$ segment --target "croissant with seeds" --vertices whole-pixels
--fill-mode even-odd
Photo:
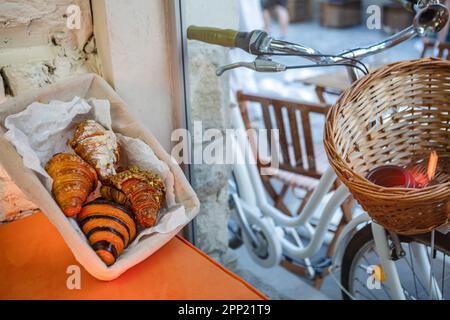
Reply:
[[[76,153],[88,163],[94,167],[101,181],[116,174],[116,165],[119,161],[120,156],[119,147],[115,134],[111,131],[106,129],[94,120],[88,120],[81,123],[78,127],[72,139],[69,143]]]
[[[157,175],[147,171],[142,170],[136,167],[134,167],[117,174],[104,182],[102,190],[102,196],[123,203],[129,202],[131,208],[135,215],[136,221],[142,226],[146,228],[152,227],[156,224],[159,212],[165,198],[165,187],[161,178]]]

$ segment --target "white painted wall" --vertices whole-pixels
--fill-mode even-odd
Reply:
[[[172,0],[135,0],[131,1],[115,0],[93,0],[94,29],[104,77],[113,85],[118,93],[130,105],[130,112],[141,120],[144,125],[155,135],[166,150],[171,150],[170,137],[173,129],[177,127],[180,122],[179,89],[177,85],[178,66],[173,64],[176,49],[173,45],[173,18],[169,9]],[[207,0],[183,0],[183,6],[186,10],[184,15],[186,26],[193,24],[237,28],[239,24],[239,10],[237,1]]]
[[[135,0],[131,1],[115,0],[97,0],[93,2],[94,20],[94,31],[98,40],[99,53],[105,70],[105,78],[111,82],[120,96],[130,105],[130,112],[140,120],[156,137],[167,151],[171,148],[170,136],[174,126],[174,117],[178,106],[174,105],[174,91],[172,69],[169,60],[172,55],[169,36],[170,30],[167,0]],[[100,8],[103,2],[104,9]]]
[[[188,25],[193,24],[203,26],[208,26],[222,28],[238,28],[239,24],[239,3],[235,0],[183,0],[183,3],[185,11],[185,19]],[[238,0],[241,1],[248,1],[246,0]]]

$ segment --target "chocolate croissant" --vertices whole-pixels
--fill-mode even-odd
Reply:
[[[165,198],[165,187],[160,177],[150,172],[142,170],[134,166],[128,170],[121,172],[104,182],[104,187],[108,187],[108,192],[103,188],[102,196],[107,197],[115,201],[126,198],[129,202],[134,213],[136,221],[145,228],[153,227],[156,224],[159,212]]]
[[[84,205],[78,217],[78,223],[93,249],[106,265],[112,265],[128,245],[135,239],[137,231],[136,225],[133,219],[133,213],[128,209],[116,203],[107,200],[99,199]]]
[[[107,130],[97,122],[92,120],[88,120],[81,123],[78,127],[73,137],[69,142],[71,146],[79,156],[95,168],[100,179],[103,180],[116,174],[115,166],[119,162],[120,154],[116,136],[112,131]]]
[[[71,154],[61,153],[55,155],[47,164],[45,168],[48,173],[53,179],[52,192],[59,206],[67,217],[74,217],[78,215],[81,210],[83,204],[87,199],[90,193],[95,190],[98,182],[97,172],[91,166],[78,156]]]

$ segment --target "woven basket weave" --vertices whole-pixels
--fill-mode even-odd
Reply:
[[[392,64],[384,67],[355,83],[353,87],[345,92],[331,109],[328,115],[324,141],[329,161],[339,177],[375,222],[394,232],[407,235],[424,233],[450,222],[450,62],[429,58]],[[366,179],[367,174],[373,169],[387,164],[405,167],[425,166],[433,149],[439,156],[438,174],[429,186],[420,189],[386,188],[374,184]]]

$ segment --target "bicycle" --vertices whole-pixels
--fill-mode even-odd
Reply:
[[[444,299],[450,294],[445,275],[447,257],[450,253],[450,235],[433,232],[429,235],[413,236],[399,236],[372,222],[367,213],[361,213],[349,222],[339,237],[328,269],[331,275],[342,269],[340,283],[344,299],[421,299],[425,298]],[[338,208],[351,194],[344,185],[339,186],[332,194],[321,213],[319,223],[315,229],[310,222],[321,201],[329,192],[337,177],[331,168],[324,173],[318,185],[307,202],[300,215],[293,217],[286,216],[269,203],[256,165],[247,161],[245,166],[233,165],[233,172],[235,187],[230,197],[235,208],[236,217],[244,244],[255,262],[265,267],[272,267],[280,263],[282,255],[296,261],[303,260],[310,277],[314,277],[319,269],[311,264],[310,258],[317,253],[325,241],[325,237],[332,218]],[[383,41],[369,46],[353,49],[337,55],[326,55],[302,45],[274,39],[265,32],[257,30],[249,33],[192,26],[188,28],[188,39],[231,48],[239,48],[255,56],[254,62],[239,62],[221,67],[216,71],[218,76],[229,70],[242,67],[259,72],[281,72],[292,69],[334,66],[345,66],[353,83],[358,79],[360,73],[367,74],[368,70],[360,60],[391,48],[416,36],[423,36],[429,32],[438,32],[448,22],[448,10],[437,1],[414,1],[400,0],[401,5],[416,13],[413,25]],[[272,56],[293,56],[310,60],[313,64],[288,66],[271,60]],[[242,117],[237,107],[231,109],[232,125],[237,129],[245,129]],[[244,137],[237,137],[234,142],[238,146],[236,150],[238,159],[244,160],[244,152],[249,145]],[[310,233],[310,243],[305,246],[298,232],[301,226]],[[442,261],[442,278],[436,276],[437,261]],[[403,272],[406,267],[412,273],[412,277]],[[376,286],[378,290],[371,290],[370,285]]]

